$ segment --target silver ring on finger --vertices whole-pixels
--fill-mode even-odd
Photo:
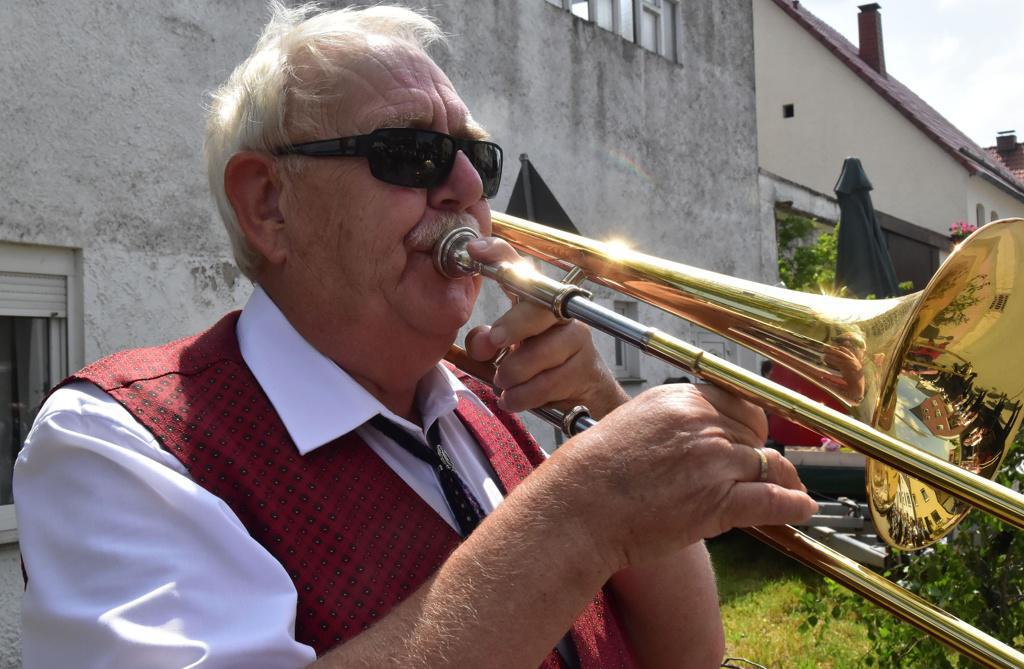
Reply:
[[[769,469],[768,460],[765,447],[756,447],[753,449],[759,459],[760,471],[758,481],[763,483],[768,481],[768,475]]]

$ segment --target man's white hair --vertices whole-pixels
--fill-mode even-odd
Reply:
[[[368,36],[381,36],[403,41],[424,51],[433,44],[445,41],[444,34],[431,19],[413,10],[396,6],[352,7],[328,11],[315,4],[305,4],[291,8],[273,0],[270,4],[271,17],[250,56],[235,69],[225,83],[213,93],[208,113],[207,131],[204,149],[210,187],[229,236],[237,266],[252,280],[262,258],[247,243],[224,189],[224,168],[235,153],[247,150],[271,151],[290,145],[290,133],[316,123],[326,93],[336,98],[338,91],[331,86],[339,63],[348,55],[354,55],[364,48]]]

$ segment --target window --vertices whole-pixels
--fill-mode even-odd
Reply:
[[[639,349],[621,340],[616,338],[614,342],[614,361],[613,370],[617,379],[624,380],[638,380],[640,377],[639,362],[640,364]],[[636,301],[616,300],[613,305],[613,310],[620,315],[633,320],[637,320],[637,305]]]
[[[636,42],[635,34],[634,9],[635,0],[618,0],[618,9],[617,14],[619,21],[614,32],[629,41]]]
[[[993,222],[999,220],[999,215],[997,211],[993,210],[990,213],[990,222]]]
[[[590,20],[590,4],[589,0],[574,0],[571,4],[571,12],[575,15],[586,20]]]
[[[986,222],[985,217],[985,207],[980,203],[976,205],[976,225],[979,227],[983,226]]]
[[[613,0],[598,0],[595,4],[596,13],[593,20],[603,29],[611,31],[615,31],[616,23],[614,12],[615,9]]]
[[[69,322],[81,323],[75,253],[71,250],[0,243],[0,542],[17,539],[12,492],[13,464],[41,403],[51,387],[66,376],[71,366],[78,367],[82,363],[81,334],[78,327],[69,328]]]
[[[550,4],[566,9],[576,16],[595,23],[600,27],[619,35],[629,41],[638,43],[644,48],[677,62],[679,58],[678,28],[680,20],[680,8],[678,0],[545,0]]]
[[[633,16],[635,0],[569,0],[571,12],[578,17],[596,23],[599,27],[617,34],[631,41],[635,41]],[[558,4],[557,0],[547,0],[553,4]]]
[[[638,9],[640,18],[638,31],[640,45],[673,61],[677,61],[677,37],[676,33],[678,4],[675,0],[640,0]]]
[[[791,118],[795,116],[795,108],[794,104],[784,104],[783,107],[783,118]]]

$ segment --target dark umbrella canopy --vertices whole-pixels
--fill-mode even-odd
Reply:
[[[506,210],[509,215],[520,217],[574,234],[580,234],[566,213],[525,154],[520,154],[521,168]]]
[[[845,287],[850,295],[862,298],[872,294],[878,298],[892,297],[899,294],[898,283],[884,236],[876,217],[870,194],[872,187],[858,158],[846,158],[835,189],[840,208],[840,220],[837,247],[837,258],[835,280],[837,286]]]

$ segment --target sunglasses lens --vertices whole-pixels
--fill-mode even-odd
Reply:
[[[500,182],[502,166],[502,156],[501,149],[495,144],[487,142],[468,143],[465,149],[468,158],[479,174],[482,181],[484,196],[489,198],[496,195]]]
[[[438,185],[448,177],[455,159],[456,143],[450,136],[441,133],[411,129],[382,129],[373,133],[367,154],[371,172],[377,178],[391,184],[407,187],[428,188]],[[483,196],[490,198],[497,193],[500,182],[502,166],[502,153],[500,147],[490,142],[461,141],[458,146],[466,155],[480,176],[483,186]]]
[[[455,148],[453,140],[443,134],[406,129],[378,130],[371,140],[368,156],[371,172],[376,178],[400,186],[422,188],[434,186],[446,177],[454,160]]]

